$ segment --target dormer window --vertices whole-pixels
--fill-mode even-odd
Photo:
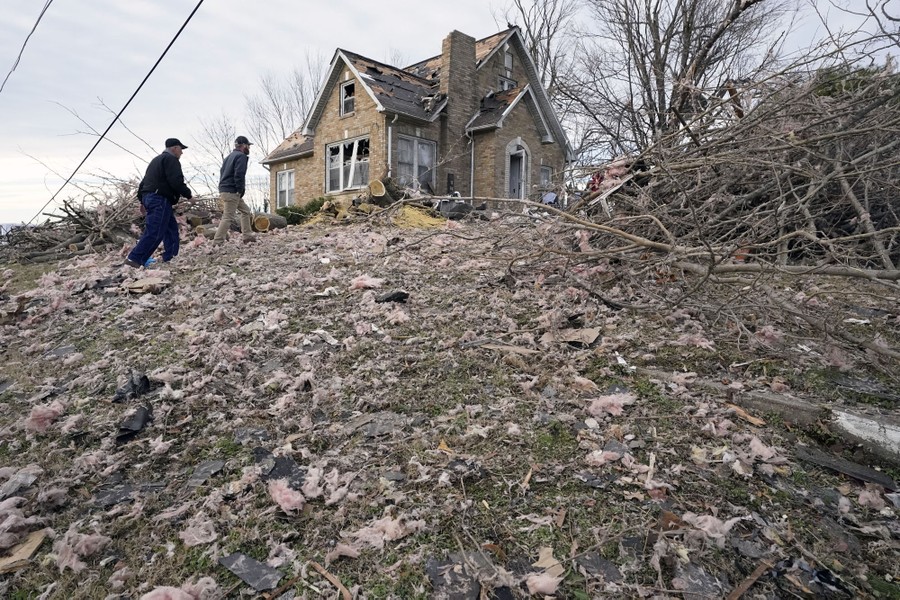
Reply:
[[[340,113],[342,116],[352,114],[355,109],[355,84],[353,81],[342,84],[340,97],[341,103],[341,111]]]

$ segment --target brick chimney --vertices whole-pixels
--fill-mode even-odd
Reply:
[[[465,133],[465,125],[474,116],[477,106],[476,53],[476,39],[458,31],[452,31],[442,42],[442,63],[440,77],[440,92],[446,95],[448,101],[446,110],[447,116],[442,128],[440,158],[444,165],[437,185],[439,193],[448,193],[447,174],[453,174],[454,189],[465,196],[472,194],[469,189],[470,169],[470,150]]]

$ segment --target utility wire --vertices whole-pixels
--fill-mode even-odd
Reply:
[[[54,0],[47,0],[33,27],[25,39],[17,57],[12,67],[0,85],[0,93],[3,89],[8,80],[17,67],[27,44],[30,38],[35,31],[42,18],[53,1]]]
[[[199,1],[155,63],[134,92],[103,133],[102,133],[93,146],[55,194],[50,198],[28,223],[31,224],[41,213],[48,205],[52,203],[55,199],[70,182],[105,137],[140,91],[160,63],[203,3],[204,0]]]

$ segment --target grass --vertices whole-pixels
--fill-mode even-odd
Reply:
[[[79,455],[104,448],[124,407],[92,401],[111,392],[125,356],[136,356],[149,367],[183,367],[192,372],[173,385],[186,393],[183,401],[173,403],[165,426],[113,451],[129,481],[166,480],[173,485],[144,499],[143,513],[135,518],[106,514],[86,503],[111,463],[78,474],[69,505],[51,515],[47,525],[63,532],[72,521],[95,522],[116,539],[110,552],[92,557],[88,573],[59,575],[45,546],[40,563],[16,582],[18,597],[34,597],[55,580],[59,597],[104,597],[114,562],[100,569],[101,558],[115,556],[132,569],[142,584],[179,586],[190,576],[212,575],[224,591],[239,581],[206,555],[207,547],[188,548],[177,538],[190,514],[173,522],[152,523],[153,515],[188,501],[196,513],[251,462],[251,447],[233,442],[233,428],[264,427],[272,437],[258,445],[294,456],[298,463],[353,473],[352,497],[327,507],[322,497],[309,501],[304,513],[289,518],[275,508],[262,480],[222,502],[214,513],[221,552],[239,551],[264,561],[275,544],[286,543],[298,553],[297,561],[319,560],[350,534],[386,514],[426,520],[425,530],[327,566],[348,588],[357,585],[367,598],[428,598],[432,591],[423,564],[459,552],[488,552],[494,563],[519,574],[530,571],[541,547],[550,547],[568,570],[557,598],[592,598],[603,593],[567,559],[575,552],[595,551],[621,568],[627,582],[657,589],[657,573],[649,564],[652,545],[632,554],[621,541],[652,536],[662,510],[715,515],[723,519],[756,512],[770,524],[767,531],[782,538],[786,555],[802,545],[827,561],[842,560],[851,568],[866,563],[888,591],[897,568],[883,550],[865,545],[860,556],[837,555],[814,529],[819,511],[802,494],[808,487],[846,484],[837,476],[794,468],[789,475],[740,477],[720,462],[698,467],[690,461],[690,446],[736,449],[733,437],[712,438],[700,432],[709,419],[685,410],[695,404],[714,414],[724,398],[708,391],[677,396],[640,374],[619,367],[608,350],[549,349],[532,356],[509,356],[482,348],[461,348],[457,341],[469,328],[478,336],[509,340],[499,316],[533,331],[538,311],[525,288],[514,291],[494,287],[498,275],[468,271],[452,281],[435,269],[416,280],[412,263],[427,261],[428,241],[414,259],[366,264],[365,252],[344,255],[327,267],[293,254],[243,248],[241,270],[260,274],[276,254],[300,262],[322,282],[279,291],[275,275],[260,277],[275,290],[262,301],[225,308],[242,323],[209,323],[218,290],[206,291],[203,304],[156,305],[126,322],[120,315],[134,303],[106,295],[102,326],[83,327],[84,320],[52,315],[53,327],[35,328],[35,343],[73,343],[89,363],[105,357],[114,367],[98,370],[100,393],[89,388],[66,391],[91,401],[69,407],[66,416],[80,411],[93,433],[85,442],[64,439],[48,450],[51,435],[17,437],[0,444],[0,457],[14,465],[40,462],[45,471],[39,485],[65,480]],[[716,351],[661,345],[652,365],[732,377],[781,375],[799,390],[803,375],[770,356],[741,356],[724,342]],[[358,293],[311,300],[306,292],[336,284],[361,271],[379,275],[389,273],[391,283],[419,294],[407,308],[414,319],[402,326],[387,325],[380,307],[361,316]],[[666,499],[651,501],[643,473],[619,462],[593,468],[583,458],[613,439],[632,444],[634,458],[644,466],[655,456],[653,479],[674,485]],[[281,390],[263,388],[272,375],[259,369],[273,359],[289,374],[310,367],[316,374],[312,391],[298,391],[296,407],[276,414],[272,405]],[[588,397],[607,393],[611,386],[625,387],[638,398],[622,415],[597,417],[601,429],[579,430]],[[697,541],[690,558],[739,581],[755,567],[729,549]],[[25,373],[16,379],[26,398],[59,375],[60,364],[5,352],[20,364],[0,368]],[[375,438],[346,430],[346,422],[361,412],[402,414],[394,432]],[[244,364],[190,349],[186,341],[195,332],[209,342],[245,347],[251,356]],[[229,466],[192,494],[183,494],[183,484],[196,465],[212,457],[227,460]],[[246,335],[240,327],[275,307],[290,315],[286,328]],[[487,285],[490,299],[517,296],[504,315],[453,311],[465,302],[483,302]],[[665,326],[657,318],[650,333],[637,331],[617,348],[633,365],[644,343]],[[303,333],[321,328],[340,340],[353,336],[356,345],[301,347]],[[767,444],[788,447],[781,422],[770,419],[768,427],[751,430]],[[175,442],[166,455],[146,457],[147,439],[161,434]],[[445,484],[441,476],[454,459],[480,467]],[[574,374],[583,374],[599,385],[599,392],[581,393],[570,386]],[[354,332],[361,319],[379,325],[394,341]],[[204,286],[200,268],[176,275],[176,286]],[[610,481],[597,490],[576,478],[582,471]],[[388,470],[404,472],[406,479],[387,486],[378,476]],[[24,400],[7,393],[1,399],[19,414],[26,408]],[[331,586],[310,569],[308,583],[334,595]],[[727,369],[738,360],[753,361],[740,375]],[[809,385],[827,385],[825,375],[810,371]],[[742,521],[741,535],[759,534],[762,528]],[[771,583],[761,579],[754,591],[772,595]],[[191,323],[191,333],[175,333],[175,323]],[[174,325],[159,332],[151,329],[154,319]],[[89,292],[71,301],[86,311]],[[472,434],[472,426],[490,427],[485,437]],[[734,433],[751,433],[747,424],[737,421]],[[294,587],[300,595],[314,593],[305,583]],[[507,431],[508,421],[520,426],[520,435]],[[282,249],[312,242],[292,239]],[[428,286],[440,286],[440,294],[427,295]],[[453,452],[437,449],[443,438]],[[401,336],[422,338],[415,346]],[[125,592],[140,596],[134,583]],[[282,239],[303,231],[293,227]],[[0,426],[14,425],[7,415]],[[496,543],[497,553],[483,548]]]
[[[3,265],[4,269],[9,268],[13,271],[13,275],[9,278],[9,282],[5,293],[13,296],[35,288],[38,281],[43,275],[56,270],[58,265],[52,261],[48,263]]]

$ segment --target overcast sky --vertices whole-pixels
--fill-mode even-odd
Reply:
[[[309,51],[330,59],[338,46],[384,62],[397,54],[411,63],[440,53],[441,41],[454,28],[480,39],[506,27],[494,21],[492,9],[505,4],[499,0],[454,0],[450,2],[330,0],[325,2],[206,0],[121,119],[127,127],[154,147],[149,148],[118,124],[81,169],[76,180],[86,180],[93,174],[109,173],[120,178],[142,175],[148,160],[162,149],[165,138],[177,137],[190,147],[181,158],[187,172],[190,166],[192,138],[200,133],[199,119],[230,115],[241,129],[246,95],[256,93],[263,73],[287,74]],[[97,140],[72,112],[101,132],[114,117],[100,102],[116,112],[123,106],[194,8],[198,0],[53,0],[0,94],[0,223],[29,221],[52,196]],[[6,0],[0,21],[0,81],[6,76],[47,0]],[[58,198],[81,197],[84,193],[69,185]],[[255,153],[251,155],[254,175],[265,176]],[[134,157],[115,143],[138,155]]]

